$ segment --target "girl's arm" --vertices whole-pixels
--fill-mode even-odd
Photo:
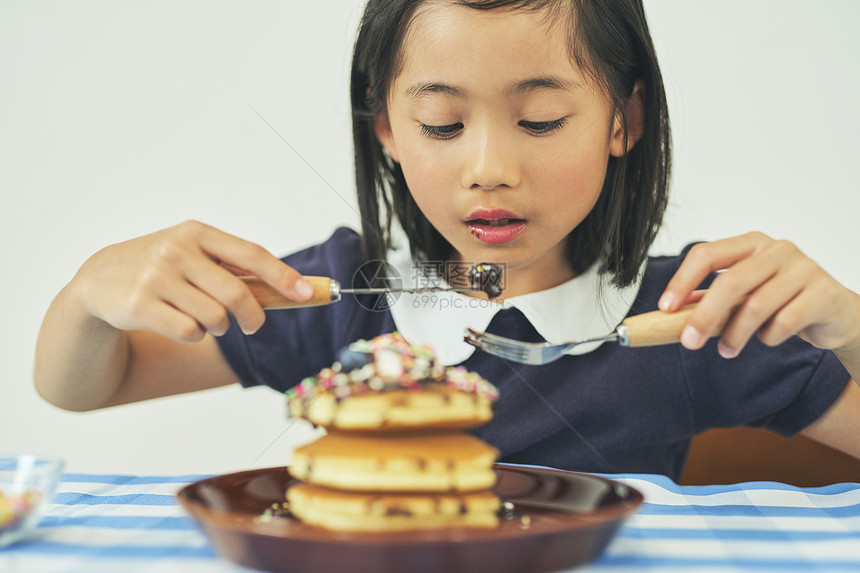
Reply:
[[[711,273],[720,271],[690,317],[681,339],[683,346],[694,350],[702,347],[724,317],[731,315],[718,343],[719,353],[727,359],[736,356],[754,334],[765,344],[776,346],[795,334],[817,347],[832,350],[853,378],[839,398],[822,417],[803,432],[810,437],[860,458],[860,387],[853,381],[860,380],[860,295],[844,287],[790,242],[774,240],[760,232],[694,246],[668,285],[658,304],[663,311],[677,310],[696,295],[693,290]]]
[[[266,315],[243,282],[225,268],[225,264],[255,274],[289,298],[300,301],[308,299],[312,289],[297,272],[259,246],[197,222],[187,222],[159,232],[105,248],[90,258],[52,303],[43,322],[37,342],[34,377],[37,390],[48,401],[67,410],[86,410],[235,383],[236,377],[221,355],[214,337],[227,332],[231,313],[245,333],[255,332],[263,323]]]
[[[800,432],[808,437],[856,457],[860,458],[860,405],[860,386],[853,380],[848,383],[840,396],[820,418]]]

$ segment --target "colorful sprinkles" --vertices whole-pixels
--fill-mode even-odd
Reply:
[[[289,507],[289,503],[285,501],[280,503],[273,503],[270,507],[263,511],[263,513],[255,518],[256,522],[269,523],[277,519],[289,518],[294,517]]]
[[[438,362],[434,350],[429,345],[417,346],[410,344],[398,331],[376,337],[370,340],[359,340],[352,343],[340,353],[339,358],[331,367],[325,368],[315,376],[306,378],[284,394],[289,401],[298,399],[304,402],[323,392],[331,391],[340,399],[376,391],[406,390],[420,392],[432,384],[444,384],[453,389],[484,396],[493,401],[497,400],[499,395],[497,388],[477,373],[468,371],[462,366],[446,367]]]
[[[35,490],[28,490],[19,494],[7,495],[0,491],[0,533],[17,528],[28,514],[37,506],[43,495],[41,491]]]

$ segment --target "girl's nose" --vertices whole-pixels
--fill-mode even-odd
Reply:
[[[520,182],[520,175],[518,162],[514,151],[504,137],[486,132],[476,137],[465,153],[465,160],[462,178],[462,184],[464,188],[475,189],[493,189],[501,187],[516,187]]]

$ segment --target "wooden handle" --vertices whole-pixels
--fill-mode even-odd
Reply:
[[[339,300],[339,296],[332,297],[332,290],[333,278],[318,276],[307,276],[303,277],[314,287],[314,293],[309,300],[301,302],[294,301],[281,294],[271,286],[254,276],[240,276],[239,278],[245,282],[252,294],[263,307],[267,309],[292,308],[299,308],[326,305]]]
[[[630,317],[621,322],[628,328],[628,346],[637,347],[671,344],[679,342],[682,331],[697,304],[690,304],[675,312],[654,311]],[[712,336],[717,336],[721,334],[732,313],[726,316]]]

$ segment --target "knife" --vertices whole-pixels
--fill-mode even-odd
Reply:
[[[491,300],[502,293],[502,270],[500,266],[492,263],[480,263],[472,267],[469,272],[470,286],[461,288],[436,286],[418,287],[343,288],[340,282],[330,277],[318,276],[303,276],[313,286],[313,295],[307,300],[301,302],[292,300],[283,295],[271,286],[255,276],[239,276],[264,309],[277,309],[300,308],[327,305],[340,301],[343,294],[425,293],[440,292],[485,292]]]

